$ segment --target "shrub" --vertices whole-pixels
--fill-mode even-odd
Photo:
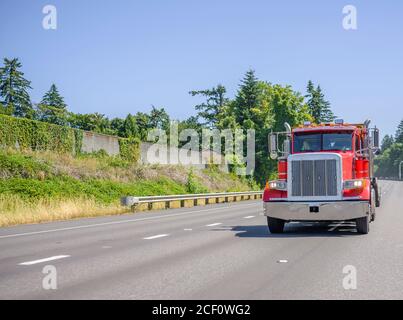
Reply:
[[[193,194],[198,193],[202,193],[207,192],[207,189],[200,184],[197,180],[192,168],[191,168],[188,173],[188,175],[186,185],[186,189],[187,193],[191,193]]]
[[[29,149],[35,151],[53,151],[59,153],[68,153],[78,155],[82,153],[83,135],[83,131],[65,126],[61,126],[39,121],[31,120],[23,118],[17,118],[0,114],[0,147],[6,147],[16,149]],[[140,140],[133,138],[118,138],[120,153],[120,157],[124,160],[131,162],[137,162],[140,156]],[[101,150],[97,153],[101,156],[108,156],[105,151]]]
[[[0,115],[0,146],[18,149],[47,150],[63,153],[74,153],[76,148],[81,144],[77,140],[81,134],[75,133],[76,129],[71,128],[38,121],[21,118],[17,118],[4,115]]]
[[[0,172],[3,177],[9,177],[32,178],[37,178],[41,180],[46,176],[50,176],[52,174],[50,165],[48,163],[39,161],[31,156],[16,153],[14,154],[6,152],[0,150]]]
[[[140,140],[136,138],[119,138],[119,142],[120,154],[121,158],[130,162],[136,162],[139,160],[140,156]]]

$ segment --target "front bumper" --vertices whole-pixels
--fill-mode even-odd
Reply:
[[[264,215],[269,217],[276,218],[288,221],[338,221],[349,220],[364,217],[369,214],[369,206],[367,201],[345,201],[323,202],[282,202],[264,202]],[[317,210],[319,212],[312,212]]]

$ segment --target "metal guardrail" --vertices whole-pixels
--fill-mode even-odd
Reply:
[[[124,206],[131,207],[135,211],[141,211],[163,209],[186,207],[190,207],[209,204],[219,203],[234,202],[239,201],[261,199],[262,197],[262,191],[247,191],[245,192],[237,192],[215,193],[195,194],[175,195],[153,196],[146,196],[142,197],[128,196],[121,198],[121,205]]]
[[[403,179],[399,179],[398,177],[378,177],[376,178],[380,181],[384,180],[385,181],[403,181]]]

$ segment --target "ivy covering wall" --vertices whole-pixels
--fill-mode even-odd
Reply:
[[[132,162],[136,162],[139,160],[140,156],[140,140],[136,138],[131,138],[127,139],[123,138],[119,138],[119,143],[120,155],[122,159]]]
[[[30,149],[36,151],[43,151],[47,150],[62,153],[66,153],[77,154],[81,153],[83,138],[83,131],[65,126],[61,126],[39,121],[31,120],[23,118],[18,118],[5,115],[0,115],[0,147],[7,147],[17,149]],[[131,139],[117,138],[119,141],[120,157],[129,161],[138,161],[140,154],[140,142],[136,139]]]

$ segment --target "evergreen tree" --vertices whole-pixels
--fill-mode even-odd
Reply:
[[[307,103],[309,110],[309,112],[313,118],[315,123],[320,123],[319,118],[320,120],[320,104],[319,97],[312,81],[310,79],[307,86],[307,95],[305,96],[308,100]]]
[[[382,152],[389,148],[393,145],[394,141],[394,140],[393,136],[389,135],[385,135],[383,139],[381,144],[381,148]]]
[[[325,122],[330,122],[334,121],[336,117],[334,115],[331,109],[331,107],[330,102],[325,99],[324,95],[320,86],[318,86],[317,89],[317,95],[318,93],[321,108],[321,112],[319,120],[322,122],[327,123]]]
[[[226,89],[223,85],[219,84],[217,86],[207,90],[191,91],[188,93],[194,96],[200,95],[206,98],[207,101],[195,106],[195,108],[198,112],[197,116],[206,120],[203,124],[209,127],[213,127],[217,124],[218,118],[218,114],[222,111],[223,107],[227,104],[229,100],[225,97]]]
[[[39,120],[55,124],[62,125],[66,125],[67,121],[67,107],[62,96],[59,93],[57,88],[55,84],[52,84],[50,89],[44,96],[42,100],[38,106],[38,116],[37,116]]]
[[[402,119],[398,126],[395,137],[395,141],[399,143],[403,143],[403,121]]]
[[[4,66],[0,70],[0,95],[3,100],[2,103],[2,112],[12,114],[19,117],[33,118],[34,112],[28,91],[31,87],[30,82],[24,78],[24,74],[19,70],[22,66],[17,58],[11,59],[4,58]]]
[[[252,109],[258,108],[260,100],[259,99],[261,95],[261,87],[259,81],[255,75],[255,70],[250,70],[246,72],[245,77],[241,81],[240,87],[237,95],[235,99],[235,109],[234,109],[236,120],[240,125],[243,125],[245,120],[247,120],[251,118]]]
[[[309,80],[307,87],[307,94],[305,97],[309,99],[307,103],[310,115],[313,117],[315,123],[331,122],[336,118],[330,108],[330,102],[325,99],[324,95],[320,86],[318,85],[316,89],[315,88],[313,82]]]

